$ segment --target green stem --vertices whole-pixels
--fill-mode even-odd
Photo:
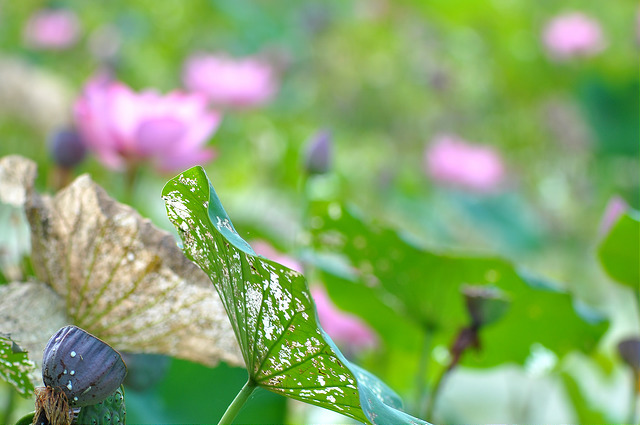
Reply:
[[[4,414],[0,416],[0,423],[7,423],[12,414],[15,404],[16,392],[14,388],[10,387],[8,389],[9,391],[7,403],[4,407]]]
[[[257,384],[250,376],[248,380],[243,387],[229,406],[223,416],[219,421],[218,425],[222,425],[231,424],[234,419],[248,399],[251,394],[257,386]]]
[[[480,324],[475,322],[470,325],[461,329],[449,350],[451,355],[451,359],[447,368],[442,370],[433,387],[427,408],[425,418],[431,420],[436,401],[440,391],[443,380],[452,370],[456,368],[462,356],[469,347],[479,347],[478,334]]]
[[[452,369],[451,367],[446,367],[448,368],[443,368],[434,385],[431,392],[425,414],[423,417],[428,420],[431,420],[436,401],[440,391],[441,387],[443,381],[446,376]]]
[[[138,174],[139,168],[139,164],[134,161],[128,161],[125,172],[125,203],[132,204],[134,198],[136,182]]]
[[[634,370],[632,374],[632,380],[631,384],[632,386],[630,406],[629,416],[627,422],[630,424],[638,424],[637,409],[637,402],[640,395],[640,374]]]
[[[433,332],[427,328],[424,333],[424,338],[420,357],[418,367],[416,381],[416,396],[414,410],[418,414],[422,411],[423,403],[426,397],[427,389],[427,372],[429,360],[429,355],[431,351],[431,343]]]

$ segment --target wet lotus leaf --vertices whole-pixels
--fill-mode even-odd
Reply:
[[[277,263],[258,256],[248,244],[238,235],[201,166],[193,167],[169,181],[163,190],[168,215],[183,239],[185,252],[207,273],[219,293],[229,316],[250,376],[262,388],[299,400],[326,408],[367,423],[425,423],[400,411],[400,399],[377,378],[348,362],[319,325],[314,305],[304,276]]]
[[[165,354],[213,366],[222,360],[232,364],[240,364],[242,360],[232,331],[218,295],[211,288],[207,276],[185,257],[170,234],[160,230],[130,207],[116,202],[85,174],[52,197],[30,193],[26,203],[26,211],[31,227],[33,265],[38,278],[47,284],[62,298],[65,312],[70,322],[90,332],[119,350]],[[41,351],[49,337],[41,342]]]
[[[34,387],[29,376],[30,372],[35,369],[35,363],[28,358],[28,353],[21,347],[8,335],[4,334],[0,334],[0,378],[12,385],[22,396],[27,397],[33,395]]]

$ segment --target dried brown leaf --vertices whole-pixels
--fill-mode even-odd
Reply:
[[[6,203],[18,207],[22,207],[26,199],[27,193],[33,185],[36,175],[36,163],[18,155],[10,155],[0,158],[0,202]]]
[[[234,334],[219,297],[205,274],[184,256],[171,235],[156,228],[133,209],[110,198],[102,188],[84,174],[52,198],[34,193],[27,199],[26,210],[32,233],[32,260],[39,279],[48,284],[63,299],[66,312],[72,323],[101,338],[119,350],[165,354],[214,366],[221,360],[237,365],[243,364]]]
[[[65,314],[63,299],[44,283],[38,282],[14,282],[6,285],[0,285],[0,333],[7,334],[24,349],[29,352],[29,359],[35,362],[37,366],[30,378],[34,385],[42,385],[40,370],[44,347],[49,338],[60,328],[70,323]]]

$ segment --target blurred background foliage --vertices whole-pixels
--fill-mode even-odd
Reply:
[[[571,354],[554,376],[511,365],[485,370],[461,369],[445,389],[433,420],[452,422],[518,422],[620,421],[627,415],[625,378],[613,347],[622,336],[638,333],[637,291],[613,282],[598,264],[596,250],[607,202],[619,195],[633,209],[639,209],[638,5],[634,0],[619,0],[615,6],[599,0],[529,2],[522,0],[332,1],[137,0],[104,2],[7,0],[0,1],[0,155],[21,154],[38,162],[38,190],[53,192],[54,167],[47,144],[54,132],[72,125],[72,102],[90,77],[105,66],[135,90],[155,88],[163,92],[181,88],[182,63],[195,52],[225,52],[235,56],[260,54],[276,67],[280,86],[273,102],[260,108],[225,111],[221,125],[209,142],[219,156],[205,167],[236,226],[245,240],[264,239],[283,252],[318,266],[304,254],[311,243],[309,201],[329,201],[353,206],[369,219],[394,229],[417,245],[460,253],[499,256],[554,281],[608,318],[611,326],[594,354]],[[143,391],[129,390],[126,396],[132,422],[212,422],[219,416],[212,403],[226,405],[241,386],[245,372],[222,365],[215,371],[173,359],[161,383]],[[501,156],[507,175],[500,190],[484,193],[444,185],[425,174],[424,152],[435,136],[451,132],[470,142],[493,147]],[[599,54],[558,61],[546,52],[540,36],[546,23],[557,14],[577,10],[599,20],[607,44]],[[91,155],[72,172],[89,174],[113,196],[132,205],[159,226],[171,231],[159,194],[168,177],[145,167],[139,176],[132,196],[127,195],[124,175],[104,167]],[[75,10],[80,22],[80,40],[68,50],[50,51],[31,48],[22,39],[26,20],[44,6]],[[357,354],[357,359],[388,382],[403,395],[416,398],[415,343],[395,346],[390,341],[377,350]],[[330,131],[334,150],[331,173],[307,179],[303,167],[306,145],[320,130]],[[268,423],[299,419],[297,408],[270,394],[260,396],[237,421]],[[339,307],[367,318],[356,298],[339,295],[334,276],[324,278]],[[445,365],[448,340],[432,345],[433,362]],[[415,335],[412,323],[396,326],[397,340]],[[527,322],[512,324],[527,333]],[[558,388],[558,376],[570,384]],[[311,275],[322,282],[324,272]]]

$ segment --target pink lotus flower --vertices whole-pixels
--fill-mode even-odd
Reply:
[[[80,27],[78,19],[75,13],[69,10],[63,10],[43,9],[31,16],[28,21],[24,29],[23,36],[26,44],[35,48],[57,50],[62,50],[73,46],[78,40]]]
[[[224,107],[237,108],[253,107],[264,104],[272,98],[276,91],[277,84],[274,71],[271,66],[257,58],[251,57],[236,59],[220,55],[208,55],[200,54],[189,58],[184,65],[183,78],[186,89],[205,94],[213,104]]]
[[[606,206],[605,211],[601,220],[598,233],[601,237],[607,234],[622,215],[630,208],[624,199],[619,196],[613,196],[608,202]]]
[[[202,149],[219,124],[221,117],[219,113],[207,109],[206,99],[202,95],[172,92],[164,96],[153,90],[148,90],[136,93],[122,83],[100,76],[89,81],[74,106],[75,122],[84,142],[97,153],[100,160],[107,166],[114,169],[122,169],[126,166],[149,160],[161,171],[172,172],[210,161],[215,156],[212,149]]]
[[[503,180],[505,173],[501,157],[493,148],[487,146],[473,145],[453,135],[440,135],[435,137],[431,144],[426,149],[424,158],[426,171],[433,179],[439,182],[479,192],[487,192],[495,190],[499,187]]]
[[[555,17],[548,22],[543,31],[543,42],[551,57],[560,60],[565,60],[580,56],[592,56],[604,49],[605,44],[600,24],[595,20],[580,12],[572,12]]]
[[[357,316],[340,311],[333,303],[323,288],[319,287],[315,287],[311,289],[312,296],[315,302],[320,324],[327,333],[337,344],[345,347],[350,350],[357,351],[375,348],[378,344],[378,338],[372,329]]]

